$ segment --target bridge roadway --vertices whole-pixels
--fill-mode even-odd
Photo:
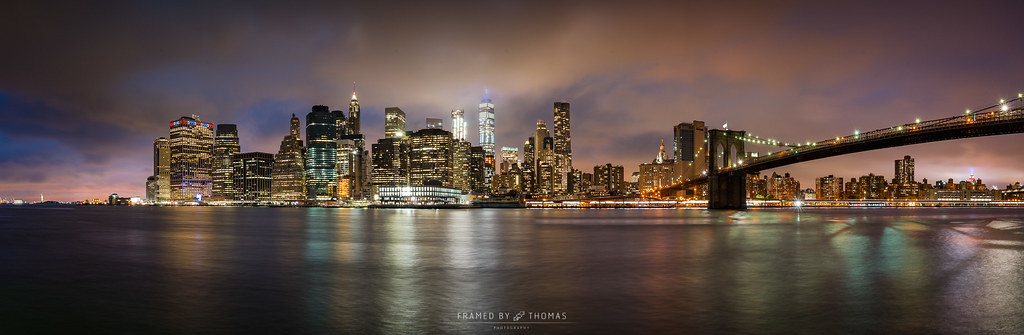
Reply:
[[[680,182],[661,189],[660,193],[663,197],[680,190],[708,183],[711,179],[726,176],[734,178],[744,177],[748,174],[801,162],[865,151],[923,143],[975,137],[1020,133],[1024,132],[1024,94],[1016,98],[974,111],[968,111],[961,115],[933,120],[908,123],[863,133],[857,133],[790,148],[761,157],[746,158],[743,163],[708,172],[709,175]],[[709,201],[709,208],[713,207]]]

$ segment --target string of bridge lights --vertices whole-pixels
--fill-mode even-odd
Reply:
[[[763,139],[758,136],[749,133],[740,138],[743,141],[748,143],[791,148],[790,150],[797,148],[809,146],[816,146],[818,142],[813,142],[807,141],[803,144],[796,142],[792,143],[780,141],[776,139],[766,138]],[[1000,99],[998,103],[1000,111],[1006,112],[1010,109],[1008,101],[1004,99]],[[911,128],[917,130],[917,124],[921,123],[921,118],[915,118],[914,124]],[[902,131],[905,126],[901,126],[889,127],[890,130]],[[1018,93],[1018,98],[1010,101],[1017,100],[1024,102],[1024,93]],[[856,128],[853,133],[853,138],[859,138],[860,132]],[[833,139],[836,141],[844,140],[847,136],[838,136]],[[973,112],[968,108],[964,115],[969,115]],[[769,152],[765,154],[769,156],[774,153]],[[983,110],[991,108],[996,106],[981,109]]]

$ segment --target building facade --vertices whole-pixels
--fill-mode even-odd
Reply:
[[[840,200],[844,199],[844,185],[843,178],[838,178],[833,175],[829,175],[824,177],[815,178],[815,198],[818,200]]]
[[[232,158],[233,168],[232,176],[234,180],[233,184],[234,188],[233,197],[233,201],[244,202],[264,202],[272,200],[272,172],[275,160],[273,155],[269,153],[256,152],[234,154]]]
[[[432,129],[428,128],[411,133],[408,138],[409,146],[409,185],[414,186],[436,186],[448,188],[454,188],[453,175],[453,138],[450,132],[440,129]]]
[[[707,173],[708,159],[706,140],[707,129],[703,121],[695,121],[691,123],[681,123],[675,126],[673,130],[674,138],[674,157],[677,175],[676,180],[679,181],[699,177]]]
[[[197,116],[188,117],[184,116],[170,123],[169,147],[170,151],[170,182],[171,200],[179,202],[202,201],[210,196],[212,192],[213,155],[214,137],[214,125],[207,123],[201,122]]]
[[[306,115],[306,141],[307,145],[306,156],[306,192],[307,200],[314,201],[325,201],[336,200],[336,171],[337,149],[337,135],[335,118],[327,106],[319,105],[312,107],[312,111]]]
[[[558,176],[557,178],[558,182],[555,187],[557,193],[567,193],[567,176],[572,170],[572,157],[570,127],[570,106],[569,102],[554,102],[553,135],[553,145],[554,165]]]
[[[293,202],[306,200],[305,173],[305,157],[303,143],[300,134],[300,120],[293,114],[290,120],[290,132],[282,139],[279,150],[275,158],[271,176],[271,200]]]
[[[451,117],[453,138],[458,141],[463,141],[467,140],[467,136],[466,132],[467,128],[467,122],[465,121],[464,112],[462,109],[456,109],[451,111]]]
[[[148,198],[149,200],[162,203],[169,202],[171,198],[170,183],[170,148],[168,138],[161,137],[154,140],[154,170],[153,175],[155,178],[155,191],[154,198]]]
[[[479,106],[478,118],[479,124],[479,145],[484,149],[484,183],[489,187],[492,178],[495,172],[495,108],[490,98],[485,95]]]
[[[240,152],[240,147],[237,126],[234,124],[217,124],[214,143],[212,189],[210,200],[217,201],[229,201],[234,199],[233,193],[232,160],[232,156]]]
[[[406,115],[399,107],[387,107],[385,110],[385,138],[400,138],[405,137],[406,123]]]

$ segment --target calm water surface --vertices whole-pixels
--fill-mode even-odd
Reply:
[[[304,208],[220,208],[94,207],[56,208],[0,207],[0,333],[395,333],[545,334],[550,333],[1024,333],[1024,209],[833,209],[717,211],[694,209],[617,210],[533,210],[529,209],[391,210]]]

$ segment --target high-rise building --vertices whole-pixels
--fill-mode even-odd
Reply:
[[[336,199],[336,183],[337,137],[335,118],[327,106],[318,105],[312,107],[312,111],[306,115],[306,141],[307,145],[306,160],[306,177],[307,199],[314,201],[327,201]]]
[[[501,153],[501,157],[500,170],[502,174],[508,173],[513,167],[519,165],[518,148],[514,147],[502,147]]]
[[[407,139],[403,138],[380,138],[377,143],[372,145],[372,184],[375,189],[381,186],[409,186],[409,161],[408,157],[409,151]]]
[[[838,178],[833,175],[828,175],[828,176],[816,178],[815,183],[815,196],[817,200],[839,200],[844,199],[843,178]]]
[[[267,201],[271,200],[272,188],[272,172],[275,160],[273,155],[269,153],[256,152],[234,154],[232,158],[233,166],[234,191],[233,194],[235,201],[250,202],[254,202]]]
[[[337,172],[339,176],[338,183],[339,200],[355,200],[362,199],[366,180],[365,156],[363,148],[365,141],[362,134],[350,134],[342,136],[338,140],[338,153]]]
[[[212,188],[212,193],[209,200],[222,201],[230,201],[234,199],[233,192],[233,174],[232,156],[240,152],[239,138],[236,124],[218,124],[216,127],[216,133],[214,141]]]
[[[703,121],[695,121],[692,123],[681,123],[675,126],[673,130],[674,138],[674,158],[676,166],[677,181],[699,177],[705,174],[707,169],[707,162],[706,135],[707,129]]]
[[[385,110],[385,138],[401,138],[405,136],[406,124],[406,115],[399,107],[387,107]]]
[[[348,135],[349,133],[348,121],[343,110],[336,110],[331,112],[335,125],[335,138],[340,138],[341,136]]]
[[[570,127],[570,103],[564,102],[554,102],[554,110],[553,137],[555,166],[558,175],[556,189],[560,192],[566,191],[567,181],[566,177],[572,170],[572,157]]]
[[[535,183],[536,177],[536,162],[535,137],[529,137],[524,143],[523,149],[524,155],[522,167],[523,181],[523,191],[530,194],[536,193],[536,187]]]
[[[535,184],[535,193],[540,194],[550,194],[555,193],[558,180],[556,176],[557,172],[555,169],[554,141],[547,129],[545,121],[539,120],[537,124],[535,139],[537,144],[536,151],[536,166],[535,171],[536,175]]]
[[[458,141],[465,141],[467,138],[466,130],[467,132],[467,123],[464,117],[464,113],[462,109],[456,109],[451,111],[452,127],[452,131],[454,139]]]
[[[675,164],[671,159],[667,159],[663,139],[659,147],[659,152],[655,159],[650,163],[645,163],[640,165],[637,183],[637,187],[640,192],[649,192],[654,191],[672,184],[675,177]]]
[[[167,202],[171,200],[170,181],[170,148],[168,138],[161,137],[154,140],[154,169],[153,176],[156,177],[156,189],[155,198],[149,199],[156,202]]]
[[[485,171],[486,167],[485,154],[483,148],[480,146],[470,146],[469,156],[470,176],[472,192],[476,194],[486,194],[489,190],[489,186],[485,180]]]
[[[170,182],[171,200],[180,202],[195,201],[202,201],[210,196],[212,192],[212,170],[214,138],[214,128],[212,124],[201,122],[197,115],[190,117],[184,116],[170,123],[169,147],[170,151]]]
[[[453,140],[453,180],[454,188],[461,190],[464,192],[471,192],[473,183],[470,177],[471,168],[470,165],[470,142],[463,140]]]
[[[907,155],[901,160],[895,160],[895,176],[893,180],[893,185],[892,196],[901,199],[918,199],[920,187],[916,182],[914,177],[915,167],[914,160],[911,156]]]
[[[479,144],[484,150],[484,182],[488,187],[495,172],[495,112],[494,105],[489,97],[485,94],[484,98],[479,105],[478,122],[479,120]]]
[[[799,182],[792,178],[788,172],[781,176],[774,172],[768,180],[767,185],[768,196],[773,199],[790,200],[797,199],[798,191],[800,190],[800,186]]]
[[[147,177],[146,184],[146,200],[150,202],[156,202],[157,196],[157,176],[152,176]]]
[[[423,129],[412,133],[408,136],[409,150],[409,183],[413,186],[437,186],[449,188],[453,188],[453,138],[450,132],[439,129]]]
[[[443,129],[443,120],[439,118],[426,118],[426,129]]]
[[[273,201],[301,201],[307,199],[305,184],[305,158],[303,144],[300,134],[300,120],[293,114],[290,120],[290,133],[282,139],[278,153],[274,162],[271,178],[271,195]]]
[[[360,105],[359,105],[355,90],[354,90],[350,101],[349,110],[349,115],[347,125],[349,129],[348,134],[361,134],[360,129]]]
[[[623,193],[625,188],[623,184],[625,183],[624,176],[624,170],[622,166],[614,166],[609,163],[602,165],[598,165],[594,167],[593,182],[593,186],[602,186],[608,194],[615,195]]]
[[[901,160],[895,160],[895,183],[900,184],[911,183],[915,182],[914,173],[914,160],[911,156],[907,155]]]

